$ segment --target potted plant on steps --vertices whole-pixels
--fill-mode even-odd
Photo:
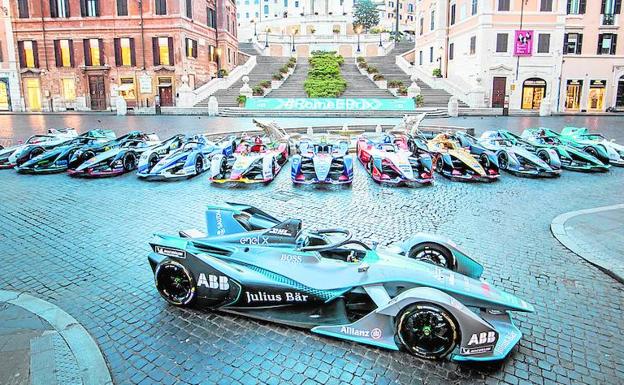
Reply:
[[[280,71],[272,76],[271,85],[271,89],[276,89],[280,87],[283,82],[284,78],[284,77]]]
[[[219,69],[218,74],[218,78],[228,78],[226,77],[230,74],[229,73],[226,69],[221,68],[223,69]]]
[[[415,95],[414,99],[416,107],[420,108],[424,106],[424,99],[423,95],[420,94],[416,96]]]
[[[239,107],[242,108],[245,106],[247,98],[245,95],[238,95],[237,100]]]
[[[382,74],[376,73],[378,74],[373,75],[373,80],[379,89],[387,89],[387,82]]]

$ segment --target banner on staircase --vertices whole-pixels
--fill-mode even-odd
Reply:
[[[415,110],[415,104],[413,98],[380,99],[382,98],[248,98],[245,105],[245,109],[256,110],[271,110],[294,111],[314,110],[329,111],[381,111],[385,110],[400,111],[410,111]]]

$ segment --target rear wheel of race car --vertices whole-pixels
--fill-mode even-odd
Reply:
[[[148,169],[151,170],[152,170],[154,166],[158,163],[159,159],[159,156],[155,153],[153,153],[149,156],[148,161]]]
[[[454,350],[459,340],[460,333],[458,324],[450,313],[443,308],[433,304],[425,303],[417,303],[408,306],[401,311],[396,319],[396,335],[401,345],[410,353],[420,358],[432,360],[440,359],[446,356]]]
[[[202,174],[204,166],[203,165],[203,158],[200,156],[198,156],[195,163],[195,169],[196,175]]]
[[[123,160],[123,167],[125,172],[128,172],[134,170],[137,166],[137,161],[135,156],[131,153],[128,153],[124,155]]]
[[[415,246],[408,252],[408,257],[414,259],[449,269],[454,269],[455,265],[452,253],[446,248],[436,243],[430,242],[425,242]]]
[[[189,271],[181,264],[170,260],[166,260],[158,264],[155,271],[155,283],[158,291],[162,297],[170,303],[176,306],[185,306],[190,304],[195,298],[196,289],[194,281]]]
[[[593,147],[589,146],[584,149],[585,152],[594,157],[598,158],[598,155],[599,157],[597,150]]]
[[[501,152],[498,156],[498,161],[500,169],[506,170],[507,169],[509,164],[509,160],[508,156],[505,152]]]
[[[438,156],[436,160],[435,167],[436,171],[440,172],[440,174],[443,170],[444,166],[444,161],[442,156]]]
[[[479,162],[483,167],[485,169],[489,169],[491,165],[491,162],[489,158],[486,154],[481,154],[479,157]]]
[[[36,147],[30,152],[29,156],[29,160],[34,158],[44,153],[45,151],[44,149],[40,147]]]

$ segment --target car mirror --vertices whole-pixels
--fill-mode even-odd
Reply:
[[[366,263],[361,263],[358,267],[358,272],[360,273],[364,273],[368,271],[370,267],[371,266]]]

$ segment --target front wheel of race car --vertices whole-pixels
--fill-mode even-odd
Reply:
[[[123,167],[125,172],[128,172],[134,170],[137,166],[137,160],[134,154],[130,153],[128,153],[124,155],[123,160]]]
[[[500,169],[506,170],[507,169],[509,164],[509,160],[508,156],[505,152],[501,152],[498,156],[498,161]]]
[[[430,242],[424,242],[413,247],[408,253],[408,257],[414,259],[449,269],[453,269],[455,265],[452,253],[446,248],[436,243]]]
[[[599,155],[597,150],[594,147],[590,146],[586,146],[588,147],[584,148],[584,151],[590,155],[598,159],[599,159]]]
[[[196,291],[194,280],[188,270],[182,265],[174,261],[166,260],[158,264],[155,270],[155,279],[156,287],[161,296],[168,302],[176,306],[184,306],[188,305],[194,300]]]
[[[396,319],[396,335],[401,345],[410,353],[420,358],[432,360],[444,358],[454,350],[459,340],[460,334],[458,324],[449,312],[443,308],[433,304],[425,303],[416,303],[410,305],[403,309]]]
[[[441,173],[443,172],[444,164],[443,156],[439,155],[436,160],[435,165],[435,170]]]
[[[543,161],[548,164],[550,164],[551,161],[549,153],[545,150],[540,150],[537,152],[537,156]]]

